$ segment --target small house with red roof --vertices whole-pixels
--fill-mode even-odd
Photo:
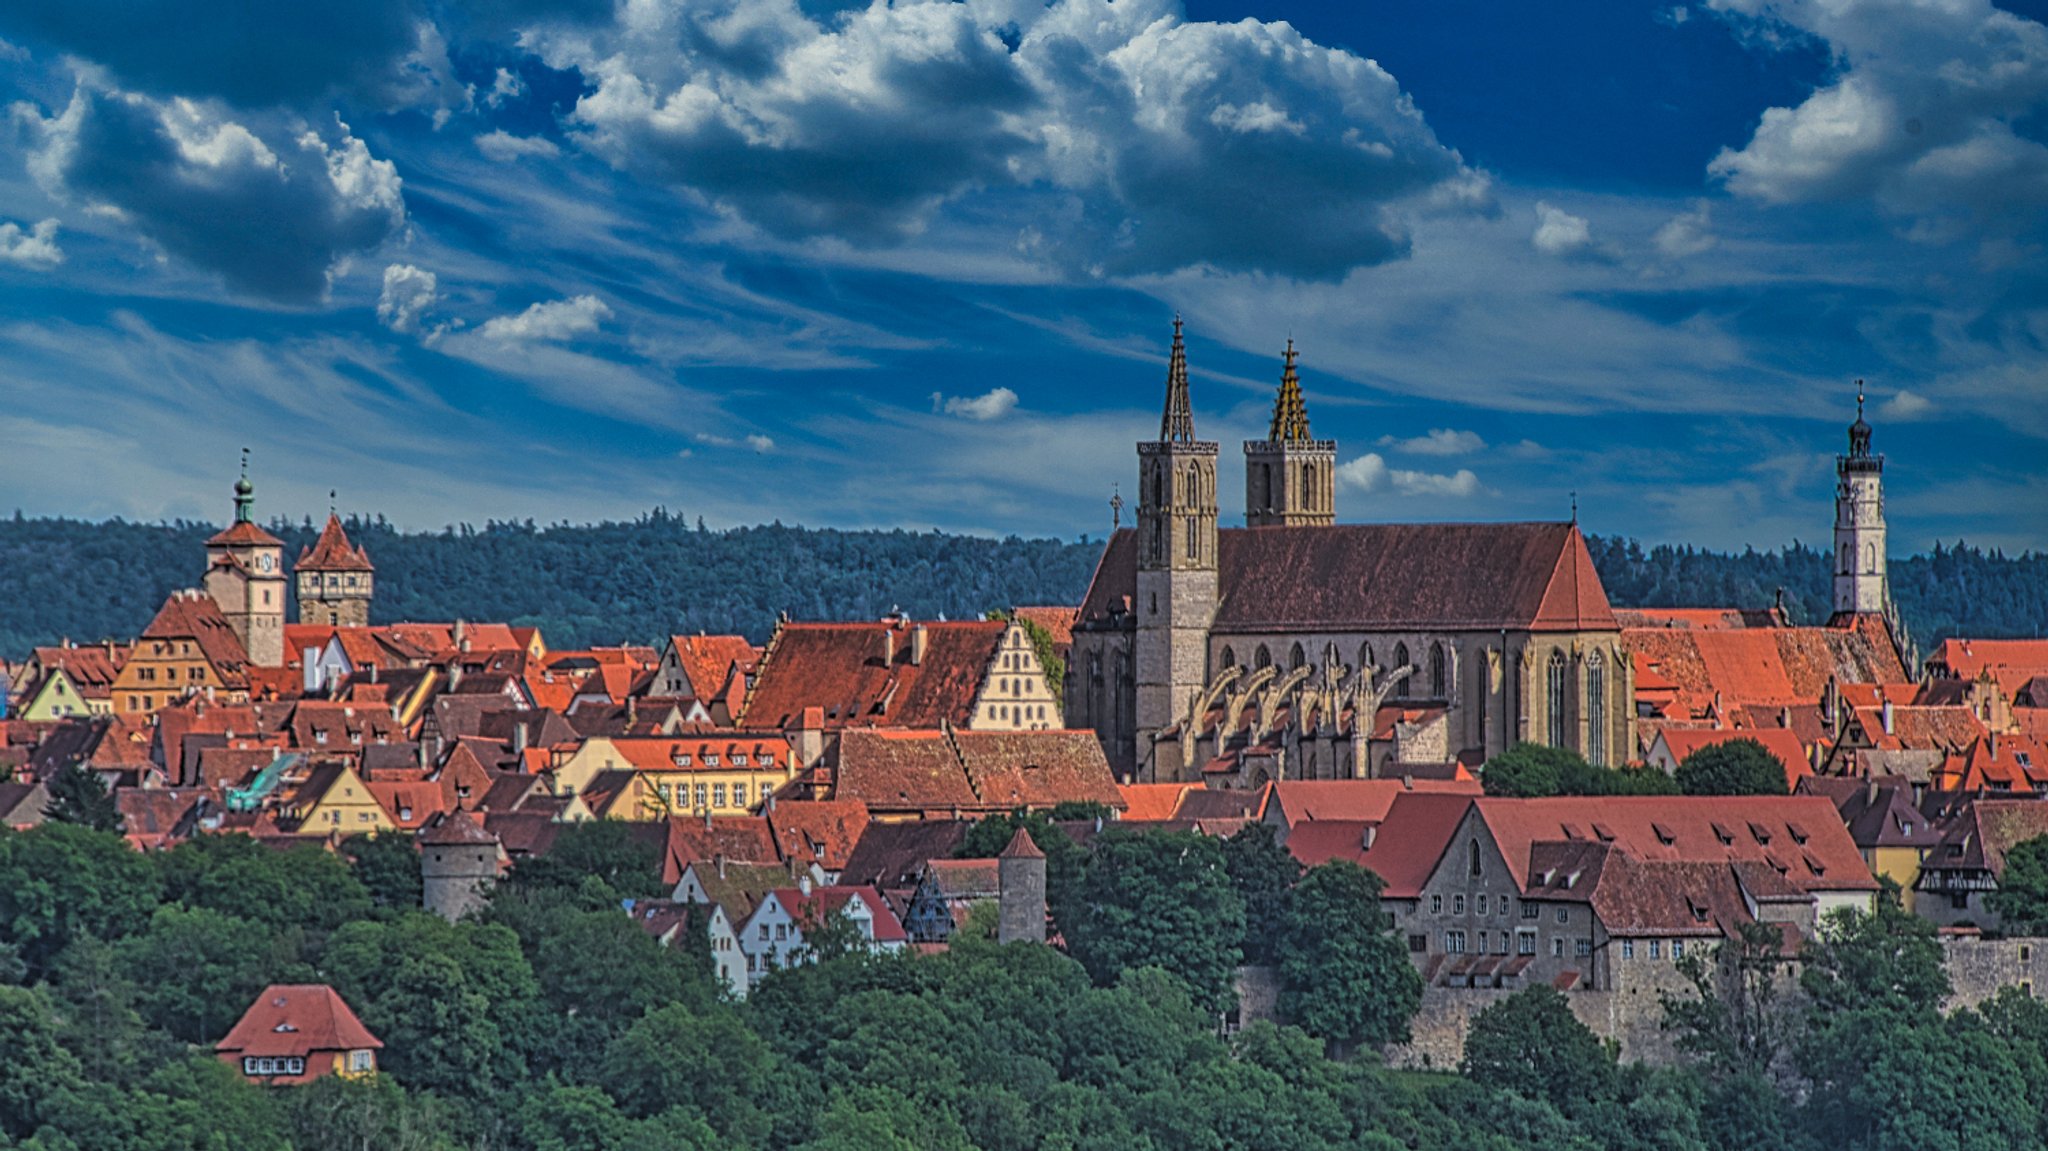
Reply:
[[[878,951],[895,951],[904,948],[908,937],[897,915],[873,886],[816,886],[806,877],[794,886],[778,887],[766,894],[739,930],[740,945],[747,958],[749,982],[771,971],[814,961],[815,955],[806,938],[826,922],[825,916],[841,916],[850,926],[855,945]]]
[[[377,1053],[383,1046],[333,988],[324,984],[280,984],[268,986],[215,1048],[217,1056],[251,1080],[277,1085],[303,1084],[331,1074],[351,1078],[374,1074],[377,1068]]]

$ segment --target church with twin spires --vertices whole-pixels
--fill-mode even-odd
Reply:
[[[1266,438],[1246,441],[1244,528],[1221,528],[1217,484],[1218,443],[1196,437],[1181,323],[1175,320],[1159,436],[1137,444],[1139,506],[1135,527],[1115,530],[1106,545],[1077,618],[1065,687],[1067,725],[1095,729],[1113,768],[1124,780],[1254,786],[1266,780],[1359,778],[1457,762],[1473,767],[1521,740],[1571,749],[1596,764],[1617,765],[1639,758],[1633,661],[1577,523],[1338,524],[1335,516],[1336,442],[1313,437],[1290,340]],[[1837,494],[1835,623],[1886,613],[1881,458],[1871,455],[1860,403]]]

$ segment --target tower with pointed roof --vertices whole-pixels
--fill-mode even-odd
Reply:
[[[1858,380],[1857,419],[1848,429],[1849,451],[1838,457],[1834,543],[1833,607],[1836,615],[1884,614],[1887,606],[1886,535],[1882,485],[1883,456],[1871,452],[1871,426],[1865,421],[1863,383]]]
[[[1267,439],[1244,441],[1247,527],[1323,525],[1334,524],[1334,482],[1337,446],[1335,441],[1313,439],[1296,368],[1296,351],[1290,338],[1284,354],[1284,365]]]
[[[1182,322],[1175,317],[1160,438],[1138,443],[1140,500],[1137,518],[1138,542],[1135,613],[1135,721],[1140,744],[1156,746],[1206,684],[1208,633],[1218,602],[1218,513],[1216,471],[1219,444],[1195,438]],[[1179,764],[1164,769],[1177,775]]]
[[[253,522],[254,487],[248,476],[247,450],[243,451],[242,473],[234,486],[235,521],[207,541],[208,567],[202,583],[206,594],[214,600],[241,642],[252,666],[277,667],[284,665],[283,632],[286,608],[286,578],[282,561],[282,542]]]
[[[337,515],[332,512],[315,545],[302,551],[294,565],[300,624],[353,627],[368,626],[375,570],[365,550],[353,545]]]

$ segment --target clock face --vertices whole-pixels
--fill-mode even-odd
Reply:
[[[265,554],[259,557],[258,564],[259,568],[266,573],[274,569],[275,559],[270,554]]]

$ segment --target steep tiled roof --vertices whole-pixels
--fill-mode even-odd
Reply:
[[[779,768],[788,762],[790,751],[788,739],[778,732],[719,731],[672,736],[638,737],[610,737],[610,743],[623,761],[634,769],[644,771],[721,771]]]
[[[1576,526],[1568,523],[1515,523],[1511,524],[1391,524],[1229,529],[1219,531],[1219,605],[1213,628],[1218,633],[1317,630],[1485,629],[1614,630],[1618,625]],[[1104,619],[1135,596],[1135,533],[1128,528],[1112,534],[1079,615],[1083,623]]]
[[[1974,679],[1982,670],[1991,669],[2002,685],[2010,678],[2016,686],[2048,671],[2048,639],[1987,640],[1950,638],[1944,641],[1926,663],[1955,678]]]
[[[1880,707],[1861,707],[1854,709],[1857,724],[1874,747],[1881,750],[1935,751],[1961,751],[1986,733],[1981,721],[1966,707],[1893,706],[1889,709],[1890,731],[1886,730],[1887,709]]]
[[[367,781],[365,786],[387,816],[400,830],[413,831],[424,827],[430,819],[446,810],[446,797],[439,784],[423,781]]]
[[[496,845],[500,840],[467,812],[457,809],[436,816],[418,835],[417,842],[423,846],[469,846]]]
[[[1118,785],[1126,804],[1121,817],[1123,821],[1159,821],[1171,819],[1185,794],[1203,786],[1195,783],[1135,783]]]
[[[62,669],[81,698],[103,700],[110,698],[110,689],[129,651],[125,645],[95,645],[82,646],[54,646],[33,648],[31,663],[43,669],[43,676],[32,683],[23,685],[18,697],[25,701],[33,697],[53,670]]]
[[[1809,776],[1799,782],[1800,793],[1823,795],[1833,801],[1849,833],[1860,848],[1899,847],[1930,849],[1942,838],[1938,823],[1915,808],[1911,783],[1901,777],[1868,780],[1842,777]]]
[[[1797,786],[1801,778],[1812,774],[1806,751],[1797,734],[1785,728],[1758,728],[1737,730],[1719,729],[1688,729],[1666,728],[1660,733],[1673,758],[1680,763],[1702,748],[1741,739],[1758,743],[1779,760],[1785,770],[1788,791]]]
[[[688,864],[709,901],[723,909],[728,919],[736,929],[750,917],[769,892],[789,886],[791,872],[781,864],[740,862],[724,860],[693,860]]]
[[[850,800],[828,801],[780,801],[764,812],[779,853],[784,860],[799,863],[815,862],[829,873],[843,870],[870,821],[866,805]]]
[[[1355,856],[1345,856],[1376,872],[1386,883],[1385,895],[1391,898],[1415,898],[1443,855],[1466,812],[1477,800],[1470,796],[1434,793],[1404,793],[1396,797],[1385,818],[1374,828],[1372,845]],[[1324,827],[1345,827],[1353,825],[1309,823],[1291,830],[1287,847],[1303,864],[1317,863],[1307,854],[1318,846]],[[1361,837],[1352,842],[1363,847]]]
[[[248,657],[242,643],[214,600],[202,592],[187,590],[173,593],[141,634],[144,639],[192,639],[229,690],[246,690]]]
[[[1088,731],[956,732],[849,729],[841,735],[834,797],[863,803],[873,812],[999,812],[1021,807],[1046,808],[1065,802],[1095,802],[1118,809],[1124,804],[1097,739]]]
[[[1640,683],[1668,683],[1683,711],[1676,719],[1704,715],[1718,699],[1723,708],[1811,705],[1820,699],[1831,677],[1842,684],[1903,682],[1908,678],[1892,645],[1865,628],[1811,627],[1773,627],[1726,629],[1656,626],[1624,628],[1621,646],[1632,655]]]
[[[924,880],[938,896],[948,899],[966,899],[994,897],[1000,893],[999,865],[995,860],[977,859],[939,859],[928,862]]]
[[[724,859],[743,862],[776,863],[780,861],[768,821],[760,816],[672,816],[657,823],[663,830],[667,855],[664,878],[669,883],[675,882],[684,867],[696,860]]]
[[[2006,854],[2021,842],[2048,834],[2048,802],[2032,799],[1977,799],[1969,803],[1945,831],[1942,844],[1923,860],[1923,870],[1987,870],[1995,877],[2003,875]]]
[[[366,552],[351,543],[337,515],[331,513],[317,541],[310,549],[303,549],[294,566],[294,571],[343,572],[370,572],[375,570]]]
[[[381,1048],[383,1044],[365,1028],[356,1015],[332,988],[324,984],[280,984],[267,987],[216,1047],[217,1052],[238,1057],[304,1057],[313,1053]]]
[[[1433,793],[1476,796],[1483,790],[1477,780],[1416,780],[1405,782],[1399,778],[1316,781],[1284,781],[1272,783],[1272,798],[1291,826],[1302,822],[1331,820],[1377,822],[1384,820],[1395,800],[1404,793]]]
[[[842,871],[842,883],[870,885],[883,889],[901,889],[913,886],[925,863],[933,858],[950,858],[971,829],[973,822],[966,820],[929,820],[894,823],[872,822],[866,827]]]
[[[761,652],[740,635],[673,635],[669,639],[693,697],[708,700],[718,693],[725,683],[729,671],[735,663],[749,664],[759,658]]]
[[[1482,798],[1473,802],[1493,834],[1517,883],[1527,885],[1530,848],[1534,843],[1573,840],[1614,843],[1639,861],[1764,862],[1805,890],[1870,890],[1877,886],[1832,802],[1820,795],[1716,797],[1564,797],[1541,799]]]
[[[879,620],[871,623],[786,623],[777,628],[746,700],[743,723],[759,727],[789,728],[809,706],[823,708],[826,729],[873,725],[934,729],[943,721],[965,726],[1007,625],[994,621],[905,623]],[[921,659],[913,663],[914,631],[923,627],[927,643]]]
[[[835,798],[860,802],[873,811],[978,811],[984,806],[971,786],[966,773],[952,747],[939,733],[848,729],[841,738],[834,790]]]
[[[781,887],[770,893],[799,924],[814,921],[823,915],[840,911],[853,896],[859,896],[872,915],[873,938],[877,942],[904,942],[907,936],[895,912],[874,887],[842,885],[814,887],[807,893],[796,887]]]
[[[249,521],[238,521],[206,540],[206,546],[261,546],[280,547],[283,543],[268,532]]]
[[[1045,630],[1056,649],[1064,652],[1072,644],[1072,630],[1080,609],[1073,606],[1022,606],[1011,609],[1013,618],[1033,624]]]

